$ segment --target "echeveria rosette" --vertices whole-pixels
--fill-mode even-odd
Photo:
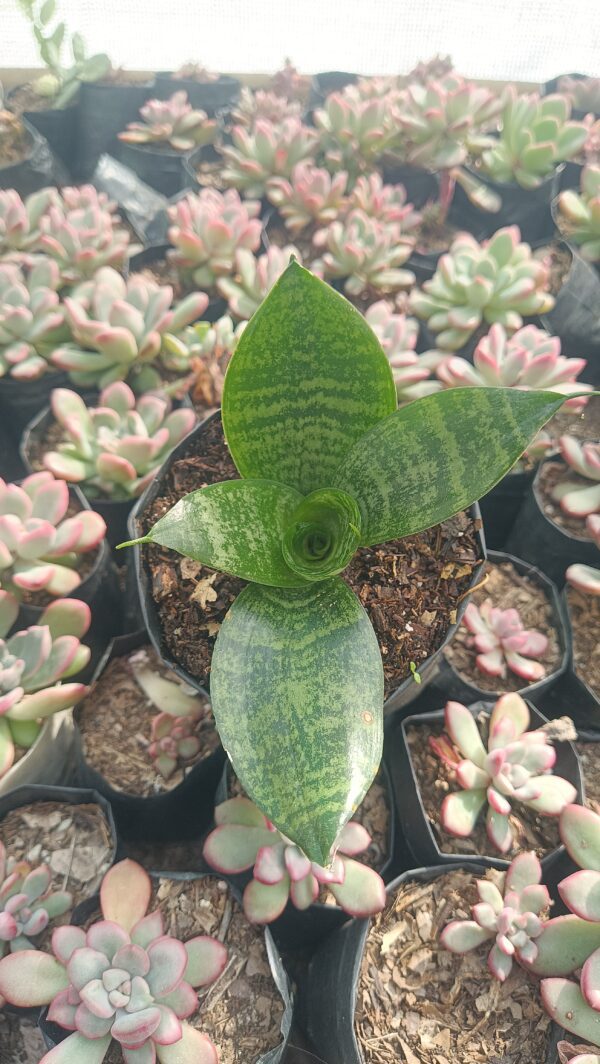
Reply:
[[[348,822],[337,837],[338,850],[331,868],[326,869],[313,862],[295,845],[278,831],[248,798],[236,797],[219,804],[215,810],[216,827],[204,842],[203,855],[210,866],[222,873],[237,874],[253,869],[253,877],[244,890],[243,900],[244,912],[251,922],[262,924],[270,923],[280,916],[289,901],[299,910],[307,909],[317,898],[321,887],[327,887],[343,910],[355,917],[371,916],[383,909],[386,898],[384,882],[375,870],[351,858],[367,849],[371,841],[370,835],[360,823]]]
[[[147,912],[152,890],[150,877],[137,863],[126,859],[109,870],[102,883],[99,900],[103,919],[92,923],[87,930],[67,924],[54,930],[52,937],[52,953],[27,949],[0,960],[0,992],[10,1003],[22,1007],[49,1006],[47,1018],[70,1033],[41,1059],[40,1064],[101,1064],[114,1040],[119,1044],[125,1064],[218,1064],[217,1050],[207,1037],[184,1021],[198,1009],[198,998],[195,988],[212,984],[221,974],[227,962],[227,949],[213,937],[197,936],[184,943],[165,933],[161,911]]]
[[[4,845],[0,840],[0,959],[6,952],[14,952],[31,947],[30,938],[38,936],[45,930],[51,920],[65,914],[72,905],[72,894],[67,891],[51,891],[51,872],[46,865],[32,866],[27,860],[17,861],[8,854]]]
[[[363,798],[376,773],[382,748],[383,670],[376,635],[359,601],[340,576],[358,547],[410,535],[439,523],[487,492],[511,467],[541,425],[560,407],[564,397],[552,393],[483,389],[456,389],[431,395],[397,410],[393,375],[385,354],[363,317],[339,294],[293,261],[248,323],[229,365],[223,393],[222,417],[229,448],[242,479],[215,484],[184,497],[139,542],[156,542],[249,581],[221,625],[211,665],[211,698],[219,734],[245,791],[276,827],[319,865],[329,865],[337,836]]]

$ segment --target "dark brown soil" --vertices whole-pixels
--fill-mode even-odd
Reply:
[[[280,1028],[283,1011],[283,1004],[270,971],[263,931],[248,923],[241,908],[223,881],[211,876],[187,882],[160,879],[148,911],[160,907],[165,923],[165,932],[185,941],[197,935],[210,934],[228,946],[229,962],[219,979],[209,987],[199,991],[200,1007],[187,1021],[211,1039],[219,1051],[219,1064],[253,1064],[261,1056],[278,1045],[282,1039]],[[121,1064],[121,1050],[113,1040],[104,1064]]]
[[[561,435],[567,434],[581,440],[592,441],[600,439],[600,396],[591,396],[581,414],[575,414],[564,409],[558,412],[544,428],[557,441]]]
[[[46,1050],[42,1036],[35,1020],[25,1018],[0,1010],[0,1064],[38,1064]]]
[[[586,595],[567,585],[567,596],[573,634],[574,667],[577,673],[589,686],[600,699],[600,596]]]
[[[482,812],[472,835],[467,838],[458,838],[448,834],[442,828],[440,822],[440,811],[443,800],[447,793],[458,790],[452,769],[430,749],[428,737],[441,735],[444,730],[442,723],[435,725],[422,724],[407,728],[408,747],[426,814],[431,824],[438,847],[443,853],[481,855],[500,857],[509,861],[520,852],[533,849],[541,857],[560,845],[557,817],[542,816],[523,804],[515,802],[509,818],[514,838],[513,848],[507,854],[500,854],[487,837],[485,825],[486,807]],[[480,715],[479,720],[482,736],[486,742],[485,728],[486,718]]]
[[[287,229],[283,220],[278,217],[273,223],[268,225],[266,232],[269,244],[281,248],[291,245],[295,246],[301,254],[301,261],[305,264],[310,263],[315,257],[317,253],[312,242],[317,226],[311,225],[299,233],[293,234]]]
[[[419,535],[373,547],[360,549],[343,575],[367,611],[377,634],[383,659],[386,696],[411,674],[410,661],[418,667],[441,645],[451,624],[455,623],[457,607],[471,584],[473,570],[479,562],[475,522],[463,513]],[[207,680],[214,643],[223,617],[245,584],[240,580],[209,569],[153,544],[145,549],[154,597],[166,646],[179,663],[204,684]],[[238,473],[225,446],[220,421],[215,419],[191,445],[187,455],[174,462],[165,479],[163,491],[143,516],[144,533],[185,493],[225,479],[237,479]]]
[[[207,159],[201,161],[196,165],[195,170],[196,177],[198,184],[201,188],[213,188],[219,191],[224,192],[227,186],[222,178],[223,162],[221,159]]]
[[[193,766],[203,760],[219,746],[219,740],[208,700],[198,695],[197,699],[202,715],[196,726],[195,733],[202,743],[198,755],[180,765],[169,779],[165,779],[157,769],[147,750],[151,742],[151,726],[153,718],[162,710],[151,702],[137,682],[132,662],[142,664],[145,660],[152,670],[174,685],[185,687],[174,673],[163,665],[155,651],[148,646],[110,662],[87,697],[77,710],[77,720],[81,735],[84,756],[89,765],[104,776],[108,783],[117,790],[145,797],[171,790],[180,784]]]
[[[540,471],[538,482],[538,490],[544,513],[551,522],[580,540],[590,540],[586,534],[585,519],[568,515],[562,509],[559,502],[552,499],[552,493],[557,484],[569,481],[576,485],[589,485],[591,482],[580,476],[562,461],[547,462]]]
[[[443,252],[447,251],[459,231],[456,227],[448,223],[440,221],[437,212],[424,212],[423,221],[417,233],[415,250],[422,254]]]
[[[477,901],[474,875],[458,871],[444,874],[428,883],[407,882],[391,898],[386,909],[374,919],[369,932],[363,958],[356,1006],[355,1031],[366,1064],[505,1064],[541,1064],[545,1060],[551,1022],[541,1004],[537,986],[516,963],[503,985],[491,976],[485,964],[489,945],[459,956],[444,950],[438,941],[441,930],[453,918],[470,918],[469,905]],[[488,871],[488,877],[502,875]]]
[[[560,291],[571,268],[572,260],[572,256],[566,247],[562,246],[557,243],[554,243],[535,252],[535,257],[547,260],[549,267],[549,278],[548,289],[552,295],[556,296]]]
[[[493,564],[488,562],[486,566],[487,582],[473,593],[472,601],[479,606],[490,597],[494,606],[504,609],[517,608],[525,629],[534,629],[543,633],[550,640],[545,655],[539,659],[544,664],[547,676],[559,667],[562,655],[552,606],[544,591],[535,581],[519,573],[512,563]],[[446,658],[463,679],[483,690],[493,692],[509,692],[521,690],[529,683],[509,670],[505,678],[488,676],[479,670],[476,664],[477,650],[470,644],[472,637],[463,623],[444,652]]]
[[[11,110],[16,114],[20,115],[26,112],[44,111],[54,109],[55,97],[43,96],[35,92],[31,84],[28,83],[16,88],[10,95],[9,105]]]
[[[32,865],[47,864],[52,874],[52,890],[68,889],[73,895],[73,907],[96,892],[105,873],[112,863],[115,855],[107,822],[101,809],[94,805],[71,805],[59,802],[41,801],[12,810],[0,821],[0,837],[9,855],[18,860],[29,860]],[[36,940],[36,945],[43,949],[55,925],[69,922],[70,912],[51,922],[46,932]]]
[[[586,799],[585,804],[597,813],[600,813],[600,743],[576,742],[575,748],[580,758],[585,788]]]
[[[181,278],[175,265],[167,258],[163,258],[157,260],[150,265],[142,267],[142,269],[133,271],[132,276],[140,275],[144,278],[160,285],[172,285],[174,294],[174,300],[180,299],[184,293],[182,282]]]
[[[28,159],[31,153],[31,136],[21,125],[20,121],[14,116],[5,112],[0,119],[1,130],[0,135],[0,168],[12,166]]]

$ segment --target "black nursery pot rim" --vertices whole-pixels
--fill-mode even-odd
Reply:
[[[571,655],[571,631],[566,619],[564,606],[555,584],[546,574],[534,565],[505,551],[488,550],[488,561],[495,565],[509,562],[521,574],[527,576],[544,592],[553,612],[553,624],[561,650],[561,659],[555,668],[541,679],[520,688],[516,692],[490,691],[479,687],[456,669],[450,660],[444,655],[443,665],[464,689],[460,694],[452,696],[473,701],[487,701],[496,700],[506,693],[516,693],[525,698],[542,695],[567,671]]]
[[[542,189],[552,186],[553,182],[562,174],[565,166],[565,162],[561,162],[541,181],[539,185],[532,189],[527,189],[522,186],[516,181],[499,181],[492,176],[479,169],[468,166],[464,167],[465,171],[486,186],[503,190],[508,193],[521,194],[526,197],[531,193],[534,197],[539,194]],[[487,213],[482,211],[483,214]]]
[[[133,548],[135,571],[142,615],[151,642],[164,663],[170,668],[186,683],[208,696],[209,692],[208,684],[204,685],[175,660],[162,635],[158,613],[152,594],[147,565],[141,546],[137,543]],[[130,513],[128,521],[128,533],[132,540],[144,534],[140,521],[141,516],[162,490],[162,482],[167,471],[189,449],[190,445],[205,428],[221,417],[220,408],[203,421],[171,452],[155,478],[139,498]],[[476,530],[476,540],[482,557],[472,572],[471,587],[464,594],[456,611],[456,621],[448,627],[445,638],[440,645],[418,668],[423,680],[430,677],[443,650],[458,628],[466,609],[471,588],[479,582],[483,572],[487,555],[483,530],[482,526]],[[407,693],[411,693],[415,699],[423,687],[416,684],[410,675],[385,699],[384,712],[390,712],[398,707]],[[477,501],[468,510],[473,519],[480,522],[479,507]]]
[[[280,1029],[283,1040],[278,1045],[247,1064],[280,1064],[288,1044],[291,1031],[294,1003],[292,985],[269,928],[262,928],[271,976],[284,1006]],[[242,908],[241,892],[234,879],[226,875],[207,868],[203,871],[193,873],[152,871],[148,873],[154,882],[160,879],[166,879],[175,882],[190,882],[208,877],[225,882],[230,892]],[[65,1040],[72,1032],[47,1021],[47,1006],[39,1014],[39,1026],[47,1048],[52,1049],[61,1041]],[[96,894],[76,907],[73,914],[73,924],[83,925],[100,906],[100,895]]]
[[[546,522],[569,542],[593,546],[593,541],[587,537],[583,536],[577,536],[568,529],[554,521],[545,512],[541,487],[541,478],[543,467],[553,464],[561,464],[568,468],[566,463],[560,454],[552,454],[541,461],[536,472],[533,482],[532,489],[532,493],[537,507],[541,516]],[[565,561],[565,569],[569,563]]]
[[[591,709],[596,711],[598,716],[597,727],[590,730],[578,729],[578,735],[588,736],[582,741],[600,741],[600,699],[584,678],[575,667],[574,654],[574,633],[568,597],[569,584],[565,584],[561,596],[561,602],[569,635],[570,648],[569,667],[569,681],[575,697],[578,695],[589,703]]]
[[[416,860],[426,860],[432,864],[444,866],[456,861],[470,865],[478,862],[505,871],[514,858],[503,857],[492,854],[447,853],[440,848],[431,823],[424,806],[415,766],[408,743],[407,732],[408,727],[444,723],[444,708],[432,712],[405,716],[401,720],[391,722],[397,734],[396,744],[406,775],[403,781],[405,791],[409,790],[409,799],[413,805],[411,823],[408,831],[408,811],[398,787],[400,773],[392,773],[394,794],[397,805],[399,823],[405,830],[406,840],[411,851],[415,854],[414,841],[415,836],[422,840],[416,844],[423,856],[415,855]],[[572,763],[562,767],[561,774],[575,786],[577,792],[576,803],[583,804],[585,797],[584,783],[579,758],[571,742],[565,741],[555,744],[558,753]],[[561,844],[540,857],[540,862],[545,875],[553,867],[565,851],[565,847]],[[474,718],[482,711],[489,716],[493,707],[492,699],[487,698],[466,706]],[[530,713],[532,726],[537,729],[549,721],[534,704],[525,699]],[[406,814],[403,819],[402,811],[404,807]]]

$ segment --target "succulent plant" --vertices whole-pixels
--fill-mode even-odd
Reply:
[[[528,244],[520,242],[520,231],[517,225],[498,229],[490,239],[480,244],[468,233],[458,234],[447,253],[440,258],[435,275],[411,295],[410,308],[435,331],[438,348],[454,351],[463,346],[483,322],[502,324],[510,334],[520,329],[523,323],[522,316],[544,313],[554,307],[554,298],[547,292],[548,272],[545,264],[533,258]]]
[[[565,236],[576,244],[581,255],[587,261],[596,262],[600,261],[600,166],[585,166],[581,173],[581,189],[580,194],[571,189],[563,191],[558,198],[558,206],[560,217],[560,226]]]
[[[308,76],[300,74],[295,66],[288,57],[286,59],[283,67],[275,73],[271,79],[271,87],[274,93],[285,98],[290,101],[299,101],[303,102],[307,97],[310,91],[311,80]]]
[[[406,202],[406,191],[403,185],[384,185],[382,177],[376,172],[364,175],[357,178],[349,200],[351,208],[357,208],[370,217],[384,224],[398,223],[404,233],[417,229],[421,223],[422,217],[415,209],[412,204]]]
[[[123,268],[129,256],[140,250],[140,245],[130,245],[130,232],[124,228],[119,228],[118,220],[108,208],[90,199],[81,198],[81,206],[66,210],[61,206],[51,205],[40,219],[41,235],[36,247],[55,262],[59,268],[62,284],[72,285],[91,278],[103,267]]]
[[[575,78],[565,74],[558,80],[558,92],[569,97],[572,107],[577,110],[600,115],[600,78],[590,77]]]
[[[563,435],[559,440],[561,455],[568,466],[580,479],[561,481],[552,489],[552,498],[559,502],[562,510],[568,515],[584,519],[591,515],[600,515],[600,443],[581,442],[574,437]]]
[[[598,568],[580,563],[575,563],[568,567],[565,574],[567,582],[577,589],[585,594],[600,595],[600,568]],[[586,533],[600,550],[600,514],[591,514],[586,519]]]
[[[522,963],[534,961],[538,952],[536,940],[542,932],[544,912],[549,909],[551,902],[547,887],[541,883],[542,869],[537,857],[532,851],[517,855],[498,884],[491,877],[476,882],[479,902],[471,907],[472,920],[454,920],[444,928],[440,936],[440,943],[453,953],[463,954],[493,939],[494,943],[488,956],[488,966],[493,976],[503,983],[512,970],[513,958]]]
[[[205,293],[193,292],[173,307],[173,290],[170,285],[160,286],[141,275],[133,275],[126,281],[114,270],[106,268],[99,271],[92,281],[78,287],[65,301],[66,313],[74,341],[56,348],[51,359],[54,366],[68,371],[74,383],[82,386],[103,387],[116,380],[129,380],[139,390],[148,390],[161,384],[159,372],[165,333],[178,334],[187,325],[200,318],[209,303]]]
[[[335,221],[328,227],[315,233],[314,243],[322,252],[321,257],[313,262],[312,268],[316,274],[327,279],[344,279],[344,290],[348,295],[357,296],[371,292],[383,294],[394,292],[414,285],[415,277],[411,271],[401,268],[409,258],[415,242],[413,237],[403,232],[397,223],[385,225],[366,215],[362,210],[354,209],[342,220]]]
[[[54,418],[64,431],[56,450],[46,452],[43,457],[44,464],[56,478],[81,485],[84,491],[92,497],[105,496],[128,499],[138,496],[151,481],[169,453],[193,428],[196,420],[194,412],[185,406],[173,411],[168,397],[148,393],[137,400],[131,388],[123,381],[115,381],[100,393],[98,406],[90,409],[78,393],[65,389],[54,389],[51,396],[51,405]]]
[[[248,200],[242,202],[237,191],[232,188],[222,193],[214,189],[204,189],[198,195],[191,193],[167,209],[171,224],[168,231],[169,240],[175,247],[170,256],[178,267],[191,275],[194,283],[204,288],[214,288],[218,277],[233,273],[236,251],[242,247],[252,252],[259,248],[262,224],[259,218],[260,202]]]
[[[5,258],[16,253],[25,252],[34,247],[40,236],[39,222],[50,206],[59,203],[59,194],[55,188],[44,188],[29,195],[23,200],[15,189],[4,190],[0,191],[0,255]]]
[[[577,381],[578,376],[587,364],[585,359],[561,356],[561,339],[532,324],[522,327],[510,336],[502,324],[496,323],[478,343],[473,356],[473,364],[458,356],[447,357],[439,364],[437,375],[446,387],[472,387],[499,386],[523,389],[548,389],[567,395],[578,393],[576,397],[566,403],[564,409],[580,414],[587,401],[584,392],[593,390],[591,386]]]
[[[280,95],[272,91],[258,90],[254,91],[247,86],[243,86],[238,100],[231,114],[232,123],[252,130],[259,119],[275,124],[280,124],[287,118],[291,117],[300,118],[301,112],[301,105],[299,101],[290,100],[284,95]]]
[[[362,172],[371,170],[375,161],[385,150],[392,136],[393,130],[390,120],[389,94],[363,99],[360,88],[350,85],[340,92],[330,94],[324,102],[323,107],[314,111],[314,120],[319,133],[319,144],[327,165],[335,173],[342,168],[353,178]]]
[[[43,591],[48,595],[59,597],[73,592],[80,585],[81,577],[77,570],[82,555],[96,549],[105,536],[106,526],[102,516],[90,510],[82,510],[70,517],[66,517],[69,504],[69,491],[66,483],[55,479],[48,470],[27,476],[20,484],[7,484],[0,478],[0,587],[19,597],[25,592]]]
[[[495,704],[490,717],[488,747],[487,751],[476,722],[467,708],[459,702],[448,701],[445,711],[445,726],[448,737],[430,737],[431,747],[454,772],[456,780],[461,789],[447,795],[442,803],[440,819],[443,829],[454,836],[467,837],[471,834],[483,809],[487,804],[486,825],[488,837],[497,850],[505,854],[511,849],[514,839],[509,817],[513,800],[547,816],[559,816],[564,807],[576,799],[576,790],[570,782],[551,773],[557,753],[543,730],[527,731],[530,716],[528,706],[519,694],[502,695]]]
[[[181,339],[170,336],[165,337],[166,348],[176,350],[178,344],[182,342],[186,353],[189,357],[189,367],[193,375],[190,385],[190,394],[193,403],[206,408],[215,408],[220,405],[226,369],[246,325],[245,320],[235,325],[230,315],[225,315],[214,323],[200,322],[187,328],[182,334]]]
[[[509,86],[505,91],[500,133],[493,146],[481,152],[481,171],[499,182],[513,182],[528,190],[536,188],[552,174],[557,165],[577,156],[585,143],[588,133],[585,124],[569,120],[571,108],[566,96],[550,95],[542,98],[537,94],[526,95],[518,92],[514,86]]]
[[[367,849],[371,840],[363,825],[350,821],[344,826],[337,840],[336,855],[327,869],[309,860],[301,850],[275,828],[252,802],[244,797],[236,797],[222,803],[215,808],[215,827],[204,843],[203,856],[210,866],[222,873],[241,873],[253,867],[253,878],[244,891],[243,900],[244,912],[250,921],[261,924],[270,923],[280,916],[289,900],[300,910],[306,909],[317,899],[321,886],[326,886],[344,911],[354,916],[369,916],[384,909],[386,897],[383,881],[373,869],[351,858]]]
[[[7,592],[0,590],[0,778],[8,772],[14,763],[16,745],[29,748],[40,733],[40,720],[76,705],[89,690],[84,684],[63,682],[80,671],[89,662],[90,650],[79,642],[89,627],[91,615],[88,605],[80,600],[64,598],[50,604],[42,613],[37,624],[7,636],[17,621],[19,606],[17,600]]]
[[[464,624],[473,637],[471,642],[477,651],[476,664],[478,669],[487,676],[506,677],[508,670],[528,682],[534,682],[542,679],[546,673],[545,666],[538,659],[544,656],[548,647],[548,637],[535,630],[525,630],[517,608],[502,609],[494,606],[491,598],[486,598],[479,608],[473,601],[468,604],[463,619]]]
[[[8,855],[4,845],[0,840],[0,960],[6,953],[32,948],[30,939],[40,935],[54,918],[64,915],[71,907],[73,899],[69,891],[51,891],[51,872],[45,864],[35,867],[27,860],[17,861]]]
[[[110,69],[110,58],[104,53],[88,56],[83,38],[79,33],[68,34],[64,21],[55,22],[56,6],[41,0],[19,0],[19,7],[30,24],[43,63],[47,69],[43,75],[32,82],[31,88],[37,95],[52,98],[53,109],[63,108],[75,98],[82,82],[94,82],[104,77]],[[64,48],[68,44],[73,61],[68,66],[62,59]]]
[[[586,126],[587,135],[579,159],[589,165],[600,165],[600,118],[595,120],[592,115],[587,115],[582,123]]]
[[[296,247],[290,245],[285,247],[271,246],[266,253],[256,258],[247,249],[240,249],[236,254],[236,270],[234,276],[220,278],[217,283],[218,290],[228,301],[229,310],[238,318],[246,320],[252,316],[288,265],[292,256],[301,263],[301,254]]]
[[[153,888],[149,877],[140,865],[127,859],[116,864],[105,874],[100,891],[101,919],[91,924],[87,931],[77,926],[66,925],[55,929],[52,936],[52,954],[29,949],[6,957],[0,962],[0,991],[10,1003],[25,1007],[49,1005],[47,1019],[72,1033],[45,1056],[39,1064],[72,1061],[82,1064],[102,1064],[113,1039],[119,1044],[125,1064],[156,1060],[163,1064],[217,1064],[218,1054],[210,1039],[183,1021],[198,1009],[198,998],[194,988],[210,985],[220,976],[227,962],[227,950],[217,939],[200,935],[184,943],[165,933],[160,909],[146,915]]]
[[[161,713],[154,718],[152,724],[152,740],[148,753],[155,763],[158,772],[166,779],[173,775],[179,764],[189,761],[195,757],[201,748],[200,740],[195,733],[195,728],[198,718],[188,717],[177,717],[167,713]]]
[[[399,402],[407,402],[439,390],[440,386],[438,382],[429,378],[437,362],[437,354],[431,351],[419,356],[415,350],[418,334],[418,321],[401,313],[397,313],[388,301],[382,300],[370,305],[365,314],[365,319],[377,337],[391,366],[398,396]]]
[[[277,124],[261,119],[257,120],[251,132],[240,126],[233,126],[231,133],[232,145],[222,147],[222,154],[226,164],[222,173],[223,181],[250,196],[262,197],[265,193],[269,179],[276,176],[289,178],[298,163],[312,159],[317,137],[316,132],[295,117],[289,117]]]
[[[48,259],[36,262],[31,268],[11,263],[0,264],[0,377],[8,375],[17,380],[31,380],[39,378],[49,370],[52,353],[58,344],[68,339],[70,332],[65,320],[65,313],[56,290],[61,282],[58,267]]]
[[[418,62],[405,78],[409,83],[416,82],[426,85],[431,81],[437,81],[441,80],[449,74],[453,72],[453,62],[449,55],[444,56],[439,53],[427,60]]]
[[[275,177],[268,181],[266,189],[268,199],[276,206],[286,225],[293,235],[310,226],[317,225],[326,225],[336,219],[346,207],[346,199],[345,195],[348,176],[345,171],[340,171],[333,176],[326,170],[306,162],[297,164],[292,173],[290,179]]]
[[[215,140],[217,132],[217,123],[201,110],[193,110],[184,90],[175,92],[168,100],[150,99],[140,108],[141,122],[129,123],[126,130],[118,134],[119,139],[126,143],[136,145],[166,145],[178,152],[188,152],[194,149],[211,143]]]
[[[217,72],[212,71],[201,63],[197,62],[187,62],[171,75],[176,80],[192,80],[199,84],[209,84],[218,81],[220,76]]]

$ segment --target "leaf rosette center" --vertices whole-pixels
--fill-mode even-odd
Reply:
[[[282,551],[287,565],[306,580],[323,580],[338,574],[348,565],[360,542],[361,520],[360,511],[356,501],[346,492],[335,489],[321,489],[310,494],[299,504],[285,530],[282,543]]]

